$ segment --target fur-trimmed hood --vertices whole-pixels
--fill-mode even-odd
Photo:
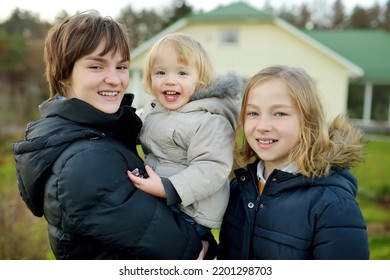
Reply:
[[[191,98],[189,103],[182,107],[180,110],[185,111],[204,110],[216,114],[224,115],[235,128],[239,114],[243,85],[243,80],[234,72],[227,72],[226,74],[218,76],[213,84],[194,93]],[[209,99],[214,99],[213,101]]]
[[[234,97],[240,95],[243,89],[243,83],[241,78],[234,72],[227,72],[226,74],[218,76],[213,84],[194,93],[191,98],[190,101],[213,97],[223,98],[230,97]]]

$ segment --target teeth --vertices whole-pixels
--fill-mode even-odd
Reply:
[[[102,95],[103,96],[115,96],[119,94],[119,92],[99,92],[98,94]]]
[[[173,95],[178,94],[176,92],[172,91],[166,91],[165,94],[169,95]]]
[[[260,142],[262,144],[270,144],[274,142],[274,140],[258,140],[258,142]]]

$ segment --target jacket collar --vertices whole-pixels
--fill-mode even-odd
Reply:
[[[139,117],[135,114],[135,109],[131,106],[133,99],[133,94],[125,94],[120,107],[116,113],[112,114],[107,114],[95,108],[88,103],[76,98],[68,99],[61,99],[44,102],[39,108],[41,113],[42,118],[59,117],[63,118],[83,126],[96,129],[118,138],[122,141],[129,144],[129,140],[133,145],[142,126],[142,122]]]

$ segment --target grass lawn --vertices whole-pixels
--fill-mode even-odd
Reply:
[[[366,153],[365,161],[360,165],[352,169],[352,173],[357,177],[359,184],[360,188],[363,192],[377,197],[381,197],[384,195],[390,195],[390,141],[369,141],[367,146]]]

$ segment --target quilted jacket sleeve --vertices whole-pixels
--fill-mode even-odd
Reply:
[[[359,259],[369,259],[369,251],[366,227],[364,220],[358,205],[355,199],[345,197],[337,199],[327,206],[318,219],[313,244],[313,257],[316,259],[344,259],[348,260]]]

